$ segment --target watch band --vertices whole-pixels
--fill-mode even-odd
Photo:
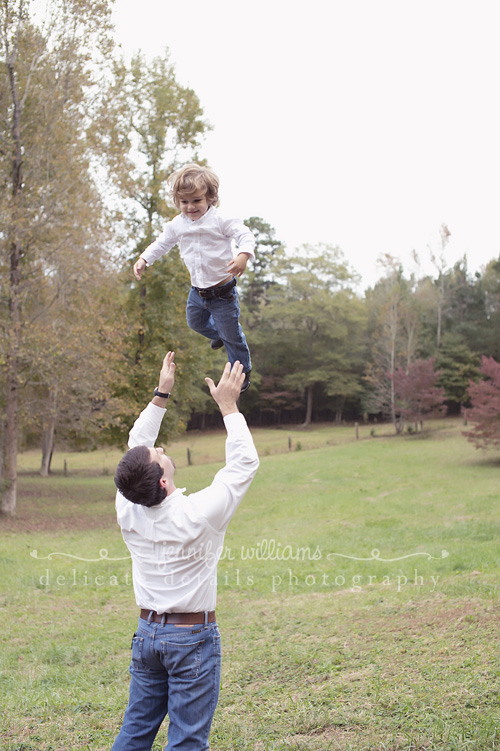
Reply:
[[[164,393],[160,392],[158,388],[155,388],[153,394],[154,392],[154,396],[167,399],[170,398],[171,394],[169,393]]]

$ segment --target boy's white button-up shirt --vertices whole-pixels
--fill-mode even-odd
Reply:
[[[200,219],[193,221],[181,213],[165,225],[163,231],[158,237],[141,255],[148,265],[170,251],[175,245],[179,245],[181,255],[190,273],[192,285],[199,288],[208,288],[216,285],[228,278],[227,266],[234,257],[233,241],[238,245],[238,252],[243,252],[254,258],[255,239],[253,233],[238,218],[225,219],[215,207],[210,207]]]
[[[184,489],[177,489],[160,504],[150,508],[129,502],[118,491],[116,497],[117,518],[125,542],[131,554],[134,591],[138,607],[159,612],[200,612],[215,609],[217,588],[217,564],[223,549],[224,534],[232,517],[250,485],[259,465],[259,459],[245,419],[241,413],[234,413],[223,418],[227,431],[226,450],[226,465],[216,474],[211,486],[187,496]],[[154,446],[165,410],[150,403],[140,415],[130,433],[129,448],[139,445]]]

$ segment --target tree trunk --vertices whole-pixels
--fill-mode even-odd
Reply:
[[[57,422],[57,388],[49,390],[49,413],[43,425],[42,434],[42,459],[40,471],[40,475],[44,477],[48,477],[50,473],[50,468],[54,447],[56,420]]]
[[[18,436],[18,378],[17,368],[18,364],[16,342],[17,334],[12,330],[7,358],[6,416],[4,468],[2,502],[1,509],[3,513],[11,516],[15,515],[17,498],[17,458]],[[12,314],[9,320],[12,326]]]
[[[17,459],[18,437],[18,415],[19,403],[18,390],[18,362],[20,343],[19,288],[19,260],[20,254],[18,246],[14,243],[11,250],[11,263],[9,309],[9,329],[10,327],[6,364],[7,375],[6,382],[6,408],[3,488],[1,509],[3,513],[15,516],[17,496]]]
[[[439,294],[438,307],[437,332],[436,337],[436,346],[438,350],[440,348],[441,338],[442,315],[442,309],[441,290]]]
[[[439,267],[439,284],[438,307],[437,333],[436,336],[436,346],[438,350],[441,344],[442,322],[442,315],[445,295],[444,276],[445,263],[444,262],[444,252],[450,236],[450,233],[446,224],[442,224],[440,229],[441,243],[441,253]]]
[[[343,411],[343,407],[345,402],[345,398],[341,397],[339,397],[336,402],[335,423],[336,425],[340,425],[342,422]]]
[[[13,107],[12,122],[12,133],[14,148],[12,167],[12,194],[13,198],[10,231],[12,239],[10,247],[9,308],[9,336],[6,360],[6,415],[4,473],[1,511],[9,515],[15,515],[17,498],[17,459],[18,437],[18,411],[19,407],[18,380],[19,355],[21,339],[20,318],[20,272],[21,244],[19,239],[22,219],[21,205],[23,179],[22,174],[22,155],[20,122],[21,108],[17,95],[14,67],[15,55],[8,55],[7,66]]]
[[[312,419],[313,397],[313,393],[314,385],[310,384],[307,388],[307,398],[306,415],[305,420],[302,427],[309,427],[311,423]]]
[[[42,436],[42,459],[40,471],[40,475],[44,477],[48,477],[50,473],[51,462],[54,448],[55,422],[56,422],[55,417],[51,417],[48,424],[44,428]]]

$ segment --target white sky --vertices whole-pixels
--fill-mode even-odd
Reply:
[[[500,254],[500,114],[499,93],[500,49],[499,38],[500,4],[495,0],[275,0],[193,0],[172,3],[167,0],[116,0],[116,37],[126,57],[139,49],[151,58],[169,48],[179,82],[194,89],[214,130],[206,138],[200,153],[221,178],[221,211],[241,217],[260,216],[275,228],[277,237],[291,250],[305,243],[326,243],[340,247],[367,286],[382,275],[376,259],[385,252],[402,259],[408,272],[415,268],[409,257],[415,249],[429,272],[429,246],[440,252],[439,226],[445,222],[452,234],[444,256],[449,266],[466,253],[472,272]]]

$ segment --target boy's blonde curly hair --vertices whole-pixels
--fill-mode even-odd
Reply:
[[[213,171],[208,168],[193,163],[186,165],[174,173],[168,178],[168,182],[173,199],[177,208],[180,208],[179,200],[181,196],[188,196],[199,191],[204,191],[210,206],[215,206],[218,202],[218,196],[219,180]]]

